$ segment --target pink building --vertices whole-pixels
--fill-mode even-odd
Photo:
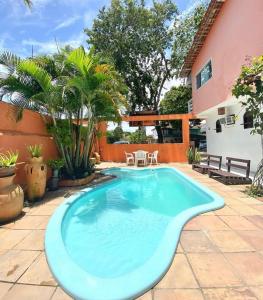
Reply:
[[[255,171],[256,167],[262,156],[262,147],[260,135],[251,135],[250,132],[253,125],[253,121],[250,116],[241,105],[240,100],[232,96],[232,88],[241,70],[241,66],[245,64],[253,57],[258,56],[263,54],[263,0],[211,0],[210,4],[199,29],[196,35],[192,46],[185,60],[181,73],[182,77],[187,77],[192,85],[192,107],[193,111],[197,116],[206,120],[206,125],[208,153],[242,158],[251,160],[251,166],[252,172]]]

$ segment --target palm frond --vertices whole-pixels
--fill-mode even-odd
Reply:
[[[87,54],[86,53],[83,47],[80,47],[70,52],[69,56],[67,58],[67,62],[71,64],[84,76],[86,76],[89,70],[92,66],[93,60],[91,56]]]
[[[25,73],[29,75],[35,80],[36,80],[41,87],[43,91],[47,92],[51,89],[52,85],[52,79],[51,77],[46,70],[39,66],[34,62],[30,60],[24,60],[26,61],[21,61],[18,66],[18,71]]]
[[[7,69],[9,74],[13,74],[14,73],[17,66],[21,60],[19,57],[9,51],[4,51],[4,52],[0,54],[0,65],[3,65]]]
[[[29,8],[31,9],[33,5],[33,2],[30,0],[24,0],[24,4]]]

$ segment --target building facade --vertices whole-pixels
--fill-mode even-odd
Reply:
[[[251,160],[251,167],[252,175],[256,169],[258,164],[262,157],[262,144],[260,135],[250,135],[253,120],[249,114],[241,104],[241,99],[236,99],[232,94],[232,88],[241,71],[241,67],[249,62],[252,58],[263,54],[263,0],[212,0],[196,35],[192,46],[186,58],[181,73],[181,77],[187,77],[192,86],[192,102],[189,106],[195,115],[202,119],[206,119],[207,151],[209,153],[223,156],[224,162],[226,156],[241,158]]]

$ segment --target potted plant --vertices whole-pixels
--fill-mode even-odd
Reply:
[[[19,185],[13,184],[13,182],[15,175],[15,167],[17,162],[18,156],[18,152],[9,151],[6,153],[0,153],[0,223],[6,222],[12,220],[18,216],[22,212],[24,200],[24,194],[22,189]]]
[[[27,147],[27,148],[30,155],[29,163],[25,166],[26,177],[27,181],[27,191],[28,199],[31,201],[35,201],[40,199],[44,196],[46,187],[47,173],[47,165],[43,162],[42,149],[42,145],[31,145]]]
[[[31,157],[29,160],[30,163],[41,163],[43,162],[42,149],[42,145],[37,145],[37,144],[35,145],[31,145],[27,147],[28,152],[30,153]]]
[[[194,151],[193,147],[189,147],[187,151],[187,155],[188,163],[191,164],[193,163],[194,159]]]
[[[60,169],[64,166],[64,160],[62,159],[50,159],[52,160],[48,160],[47,164],[52,170],[52,177],[50,178],[49,185],[50,190],[57,190],[58,188],[59,177],[59,173]]]
[[[18,152],[9,151],[8,150],[6,154],[2,153],[0,153],[0,178],[10,176],[15,174],[15,168],[18,157]]]
[[[201,159],[201,154],[200,153],[196,148],[194,151],[194,161],[192,162],[196,163],[200,163]]]

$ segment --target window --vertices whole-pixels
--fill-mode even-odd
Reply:
[[[196,83],[197,89],[199,88],[209,80],[212,76],[212,65],[210,60],[197,75],[196,78]]]
[[[218,133],[222,132],[222,127],[219,119],[218,121],[217,119],[216,124],[216,133]]]
[[[243,116],[243,121],[244,129],[253,128],[254,124],[253,123],[253,115],[252,113],[247,111]]]

